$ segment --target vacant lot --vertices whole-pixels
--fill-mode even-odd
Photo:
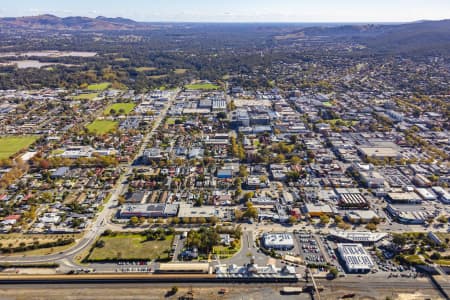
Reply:
[[[10,137],[0,137],[0,159],[2,159],[7,158],[13,155],[22,150],[27,148],[32,144],[38,139],[38,136],[12,136]]]
[[[109,132],[112,131],[117,128],[118,124],[116,121],[104,120],[95,120],[95,121],[87,125],[86,128],[91,132],[99,134],[104,134]]]
[[[98,93],[90,93],[86,94],[82,94],[72,97],[73,100],[92,100],[97,97],[98,97]]]
[[[119,259],[130,260],[150,260],[159,258],[164,259],[168,258],[168,252],[171,248],[173,236],[169,236],[164,240],[147,241],[145,236],[138,234],[130,234],[126,233],[124,234],[119,234],[116,236],[109,236],[101,237],[100,240],[104,242],[104,246],[100,248],[96,247],[94,248],[87,259],[89,261],[121,260]]]
[[[102,91],[108,89],[111,85],[111,83],[107,82],[102,82],[104,83],[92,84],[87,87],[87,90],[96,91]]]
[[[116,114],[123,114],[127,115],[128,114],[134,109],[136,105],[133,103],[116,103],[107,107],[104,112],[105,115],[109,115],[111,114],[111,110],[115,110],[116,112]],[[121,110],[123,110],[123,113],[121,113]]]
[[[186,85],[185,87],[186,89],[195,90],[216,90],[220,88],[220,86],[212,84],[213,83],[196,83],[198,84],[194,84]]]

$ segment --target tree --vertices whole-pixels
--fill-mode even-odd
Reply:
[[[448,222],[448,217],[443,215],[442,215],[438,217],[437,220],[439,222],[444,224]]]
[[[290,216],[288,220],[288,223],[292,225],[296,223],[297,222],[297,218],[294,216]]]
[[[139,223],[139,221],[138,217],[134,216],[132,216],[129,221],[130,225],[135,226]]]
[[[234,212],[235,219],[239,221],[240,220],[242,219],[244,214],[240,209],[236,209]]]
[[[407,241],[406,237],[402,234],[394,234],[393,237],[393,243],[397,244],[399,246],[403,246],[405,245]]]
[[[337,269],[338,268],[333,267],[329,269],[329,273],[330,277],[334,279],[335,278],[338,276],[339,272]]]
[[[375,231],[377,229],[377,225],[374,223],[369,223],[365,226],[366,228],[367,229],[371,231]]]
[[[328,215],[321,215],[320,218],[320,223],[323,225],[325,225],[329,223],[330,221],[330,219]]]
[[[290,160],[291,164],[296,165],[300,163],[301,161],[301,159],[297,156],[293,155],[295,156],[292,156]]]
[[[244,194],[244,200],[247,202],[254,197],[254,192],[246,192],[248,193]]]

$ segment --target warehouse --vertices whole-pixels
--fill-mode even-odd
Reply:
[[[374,266],[374,262],[370,256],[361,244],[355,244],[338,244],[338,252],[340,257],[342,261],[345,265],[346,270],[350,273],[365,273],[369,272]]]
[[[294,247],[294,241],[292,235],[287,233],[265,233],[262,238],[262,240],[263,244],[266,249],[289,250],[293,249]]]

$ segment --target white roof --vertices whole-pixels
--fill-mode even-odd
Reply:
[[[338,250],[342,259],[344,260],[347,267],[349,271],[356,270],[366,270],[370,269],[375,265],[372,259],[361,244],[338,244]]]

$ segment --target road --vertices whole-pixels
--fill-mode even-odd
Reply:
[[[116,185],[113,189],[113,193],[108,201],[104,206],[104,209],[98,214],[96,218],[87,229],[84,236],[70,249],[54,254],[42,256],[6,256],[0,257],[0,262],[9,263],[35,263],[58,262],[62,265],[71,268],[77,267],[78,268],[84,266],[79,266],[76,261],[77,256],[92,245],[95,241],[103,232],[110,222],[112,215],[117,211],[118,199],[122,192],[128,186],[124,181],[127,176],[131,174],[133,170],[133,160],[126,167],[125,171],[119,179]],[[177,96],[180,90],[178,89],[172,92],[164,108],[154,121],[152,129],[144,136],[143,141],[139,150],[136,155],[135,159],[141,156],[146,148],[149,140],[157,131],[157,129],[166,115],[168,110]]]

